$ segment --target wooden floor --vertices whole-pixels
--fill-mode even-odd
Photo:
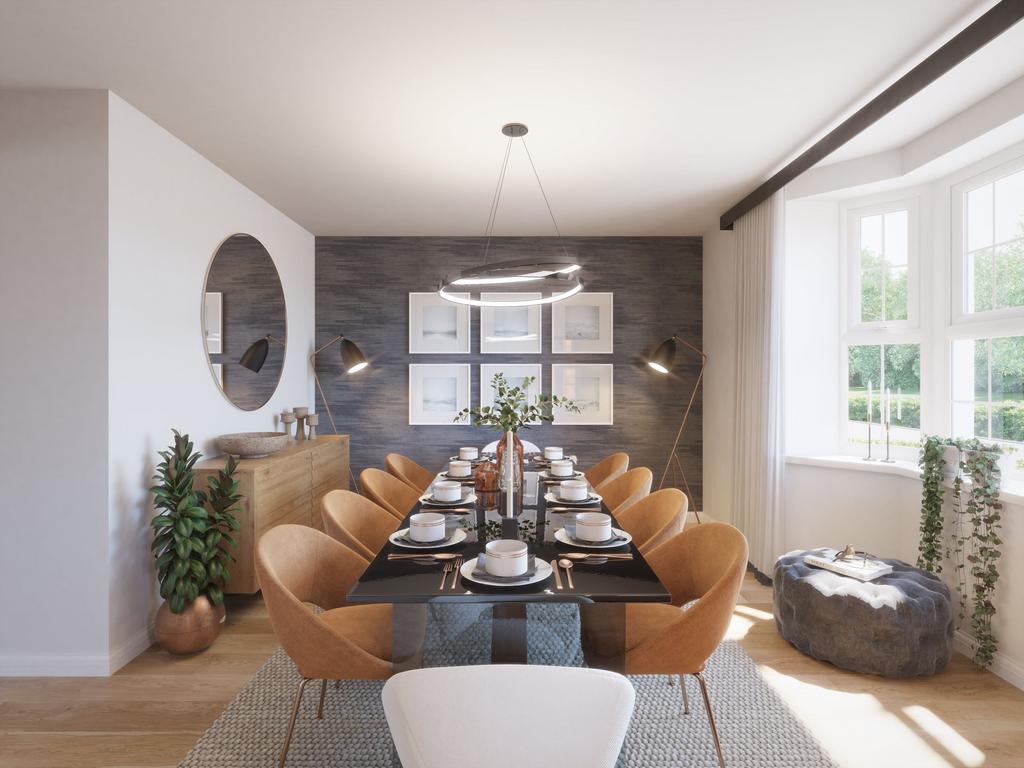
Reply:
[[[227,628],[212,649],[192,658],[175,658],[151,648],[111,678],[0,679],[0,765],[4,768],[56,768],[118,766],[174,766],[277,646],[261,598],[230,598]],[[771,616],[771,590],[747,577],[730,633],[759,664],[768,682],[844,768],[928,768],[932,766],[976,766],[1016,768],[1024,767],[1024,694],[990,673],[980,671],[960,655],[943,675],[912,681],[891,681],[848,673],[803,656],[777,636]],[[702,716],[699,701],[691,716]]]

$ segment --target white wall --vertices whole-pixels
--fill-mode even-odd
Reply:
[[[708,356],[703,390],[704,512],[713,519],[725,522],[733,521],[732,490],[736,382],[736,248],[734,232],[720,230],[716,227],[703,235],[703,335],[704,350]]]
[[[107,100],[106,91],[0,91],[0,362],[0,388],[5,436],[0,449],[0,674],[105,673],[108,647],[107,608],[107,263]]]
[[[149,644],[149,628],[160,602],[149,550],[151,507],[147,492],[159,450],[170,442],[172,426],[186,432],[205,455],[216,453],[212,441],[216,435],[236,431],[274,430],[276,414],[288,407],[313,404],[313,388],[307,359],[314,340],[314,240],[313,236],[114,94],[110,94],[109,247],[109,356],[110,464],[109,468],[110,630],[111,667],[117,669]],[[206,364],[200,321],[204,279],[209,261],[223,239],[237,232],[252,234],[266,246],[280,273],[287,306],[288,342],[284,372],[276,393],[262,409],[246,413],[229,404],[216,389]]]

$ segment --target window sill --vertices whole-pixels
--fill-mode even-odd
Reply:
[[[894,475],[919,480],[921,473],[917,463],[901,460],[888,463],[877,461],[868,462],[859,457],[843,455],[819,456],[797,456],[791,455],[786,457],[787,465],[807,466]],[[1024,481],[1014,480],[1004,480],[1000,490],[1000,499],[1003,503],[1024,506]],[[970,481],[964,481],[965,488],[970,488]],[[950,482],[945,486],[950,487]]]

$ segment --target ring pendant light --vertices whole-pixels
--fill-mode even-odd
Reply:
[[[483,307],[512,307],[550,304],[569,297],[583,290],[584,285],[579,264],[569,256],[546,194],[524,138],[529,128],[522,123],[509,123],[502,127],[502,133],[508,137],[506,148],[485,230],[486,241],[483,265],[462,271],[454,277],[445,277],[440,283],[437,291],[440,297],[454,303]],[[513,142],[517,137],[521,141],[554,227],[564,258],[538,257],[487,263],[490,246]],[[537,298],[522,299],[521,289],[540,294]],[[473,293],[480,290],[488,292],[489,299],[474,298]],[[502,291],[509,292],[506,298],[501,295]]]

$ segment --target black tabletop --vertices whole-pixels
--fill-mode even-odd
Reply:
[[[606,551],[615,553],[632,552],[633,560],[617,562],[611,560],[601,565],[574,564],[572,571],[575,588],[570,590],[564,570],[561,575],[563,589],[557,590],[553,575],[542,582],[522,587],[487,587],[460,577],[456,589],[451,590],[451,576],[444,591],[440,590],[441,564],[388,560],[389,553],[407,553],[414,551],[387,543],[350,591],[347,599],[352,603],[436,603],[559,602],[585,603],[594,602],[670,602],[670,595],[633,543]],[[544,497],[547,487],[541,482],[535,500],[527,497],[518,519],[520,537],[528,543],[530,553],[539,561],[549,562],[565,552],[596,552],[581,547],[567,546],[555,540],[556,530],[573,523],[574,514],[557,511],[562,505],[546,504]],[[462,544],[440,550],[461,553],[466,560],[477,556],[486,540],[501,537],[501,517],[496,510],[483,510],[478,501],[474,512],[448,514],[449,525],[466,527],[468,535]],[[418,503],[407,515],[400,528],[407,527],[409,515],[422,510]],[[424,511],[442,511],[432,507],[423,507]]]

